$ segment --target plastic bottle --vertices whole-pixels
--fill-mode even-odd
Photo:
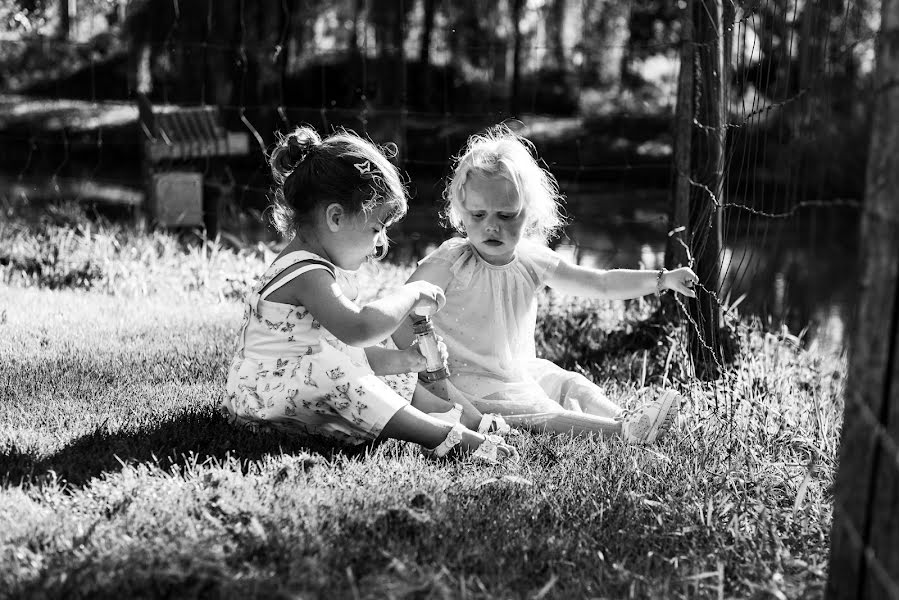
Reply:
[[[433,382],[445,379],[449,376],[448,367],[441,357],[436,334],[430,317],[432,309],[424,307],[416,308],[413,320],[413,332],[418,340],[419,350],[426,359],[428,368],[419,375],[425,382]]]

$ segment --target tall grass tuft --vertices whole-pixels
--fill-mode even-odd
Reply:
[[[159,231],[143,232],[131,227],[100,221],[96,222],[57,211],[49,213],[37,221],[13,217],[0,223],[0,280],[9,285],[44,287],[51,289],[80,289],[130,297],[164,293],[180,295],[196,293],[224,298],[239,298],[257,272],[266,248],[252,247],[235,252],[225,251],[220,244],[196,237],[192,243],[183,243],[178,237]]]

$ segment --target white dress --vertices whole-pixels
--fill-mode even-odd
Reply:
[[[372,371],[363,349],[346,345],[325,329],[303,306],[277,303],[266,300],[267,296],[299,275],[315,269],[325,269],[337,279],[338,269],[318,255],[299,251],[283,256],[272,264],[248,295],[243,324],[239,334],[237,351],[230,365],[223,407],[237,422],[251,426],[269,424],[306,434],[326,437],[351,446],[374,439],[397,411],[408,404],[415,386],[416,375],[378,377]],[[266,285],[288,267],[306,261],[303,265],[263,291]]]
[[[570,411],[602,417],[612,417],[620,411],[599,388],[580,374],[567,371],[547,360],[537,358],[534,339],[537,313],[537,294],[562,258],[549,248],[527,241],[520,242],[512,262],[498,267],[485,261],[465,238],[452,238],[418,263],[444,263],[453,276],[445,290],[447,304],[432,318],[436,330],[448,347],[451,384],[482,412],[502,414],[511,425],[538,426]]]

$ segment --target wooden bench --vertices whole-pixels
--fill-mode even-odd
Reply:
[[[222,124],[220,112],[217,106],[201,106],[153,105],[144,94],[138,96],[139,122],[142,136],[143,170],[147,193],[146,210],[151,223],[162,227],[203,226],[210,237],[215,237],[218,227],[218,200],[204,197],[204,166],[208,159],[223,159],[230,156],[246,155],[249,151],[249,137],[247,133],[227,131]]]

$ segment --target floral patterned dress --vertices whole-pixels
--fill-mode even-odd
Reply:
[[[268,424],[306,434],[326,437],[347,445],[354,445],[375,439],[397,411],[408,404],[415,386],[416,374],[379,377],[373,373],[362,348],[348,346],[329,332],[303,306],[270,302],[266,297],[301,274],[317,269],[328,270],[347,293],[349,286],[340,281],[343,275],[335,266],[313,253],[298,251],[284,256],[274,262],[248,294],[243,323],[238,338],[238,347],[229,370],[223,407],[234,421],[253,427]],[[269,287],[270,282],[286,269],[301,262],[305,263]]]

